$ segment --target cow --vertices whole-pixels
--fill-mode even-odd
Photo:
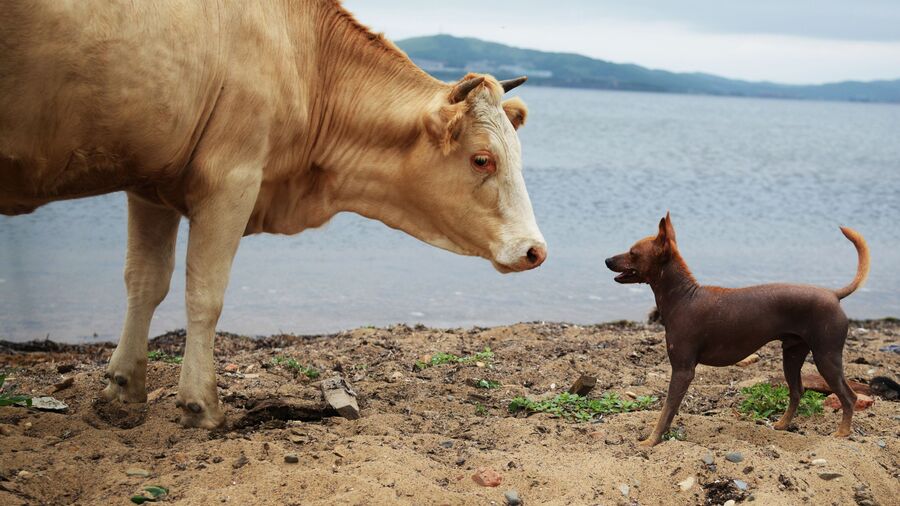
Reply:
[[[526,121],[527,108],[518,97],[502,101],[502,94],[523,82],[524,77],[500,82],[490,75],[469,74],[456,83],[443,83],[425,73],[391,42],[358,23],[336,0],[291,0],[251,3],[223,0],[157,2],[36,0],[3,3],[0,21],[0,214],[25,214],[48,202],[125,191],[128,199],[128,237],[125,273],[127,310],[120,340],[109,362],[102,396],[111,402],[146,403],[147,340],[152,313],[167,294],[173,269],[176,233],[183,216],[190,224],[186,269],[187,336],[176,401],[183,427],[217,428],[226,420],[217,395],[212,345],[234,254],[243,235],[266,232],[292,234],[323,225],[337,212],[347,211],[380,221],[441,249],[488,259],[499,272],[523,271],[539,266],[546,257],[546,243],[537,226],[522,175],[521,149],[516,130]]]

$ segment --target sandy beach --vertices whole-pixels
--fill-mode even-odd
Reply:
[[[780,432],[738,413],[742,387],[782,377],[779,343],[771,343],[759,351],[760,360],[746,367],[700,367],[674,425],[682,437],[646,450],[635,444],[648,434],[659,412],[659,401],[646,410],[607,415],[580,423],[546,414],[510,414],[507,408],[513,397],[544,399],[566,390],[582,373],[598,378],[590,398],[612,391],[624,399],[646,395],[664,398],[669,374],[662,326],[622,322],[590,326],[555,323],[524,323],[493,328],[439,329],[416,327],[362,328],[326,336],[275,336],[255,339],[223,333],[216,341],[216,358],[220,394],[230,426],[217,432],[180,428],[174,403],[179,371],[184,335],[176,331],[151,340],[147,379],[150,402],[141,406],[112,406],[97,400],[112,345],[2,344],[0,366],[7,373],[6,392],[51,396],[69,405],[64,414],[12,406],[0,408],[0,500],[1,504],[131,504],[129,498],[150,484],[169,489],[162,502],[191,504],[506,504],[508,491],[527,504],[721,504],[731,500],[761,504],[896,504],[900,493],[900,413],[897,402],[880,398],[854,418],[854,434],[848,439],[832,438],[840,415],[827,407],[822,414],[796,418],[791,431]],[[847,377],[867,384],[875,376],[899,377],[900,354],[878,350],[899,340],[900,324],[896,321],[853,322],[844,354]],[[358,395],[361,419],[344,419],[325,405],[318,383],[337,374],[346,379]],[[476,359],[421,368],[416,363],[434,361],[440,352]],[[480,470],[500,486],[483,486],[472,479]],[[816,372],[808,362],[803,373]]]

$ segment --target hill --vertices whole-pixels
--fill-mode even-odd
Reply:
[[[565,87],[696,94],[826,100],[900,103],[900,80],[863,82],[849,81],[817,85],[794,85],[736,80],[703,73],[680,73],[651,69],[632,64],[621,64],[570,53],[556,53],[517,48],[473,38],[462,38],[446,35],[436,35],[402,40],[397,43],[417,64],[436,77],[445,80],[456,80],[468,71],[490,73],[501,79],[528,74],[530,84]]]

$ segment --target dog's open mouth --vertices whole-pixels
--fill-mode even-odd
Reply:
[[[614,280],[619,283],[633,283],[639,281],[637,271],[634,269],[627,269],[615,277]]]

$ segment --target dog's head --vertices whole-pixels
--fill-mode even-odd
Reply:
[[[605,263],[609,269],[620,274],[613,279],[617,282],[625,284],[636,283],[647,283],[658,277],[663,268],[671,259],[676,250],[675,233],[669,214],[660,220],[658,235],[644,238],[636,243],[627,252],[606,259]]]

